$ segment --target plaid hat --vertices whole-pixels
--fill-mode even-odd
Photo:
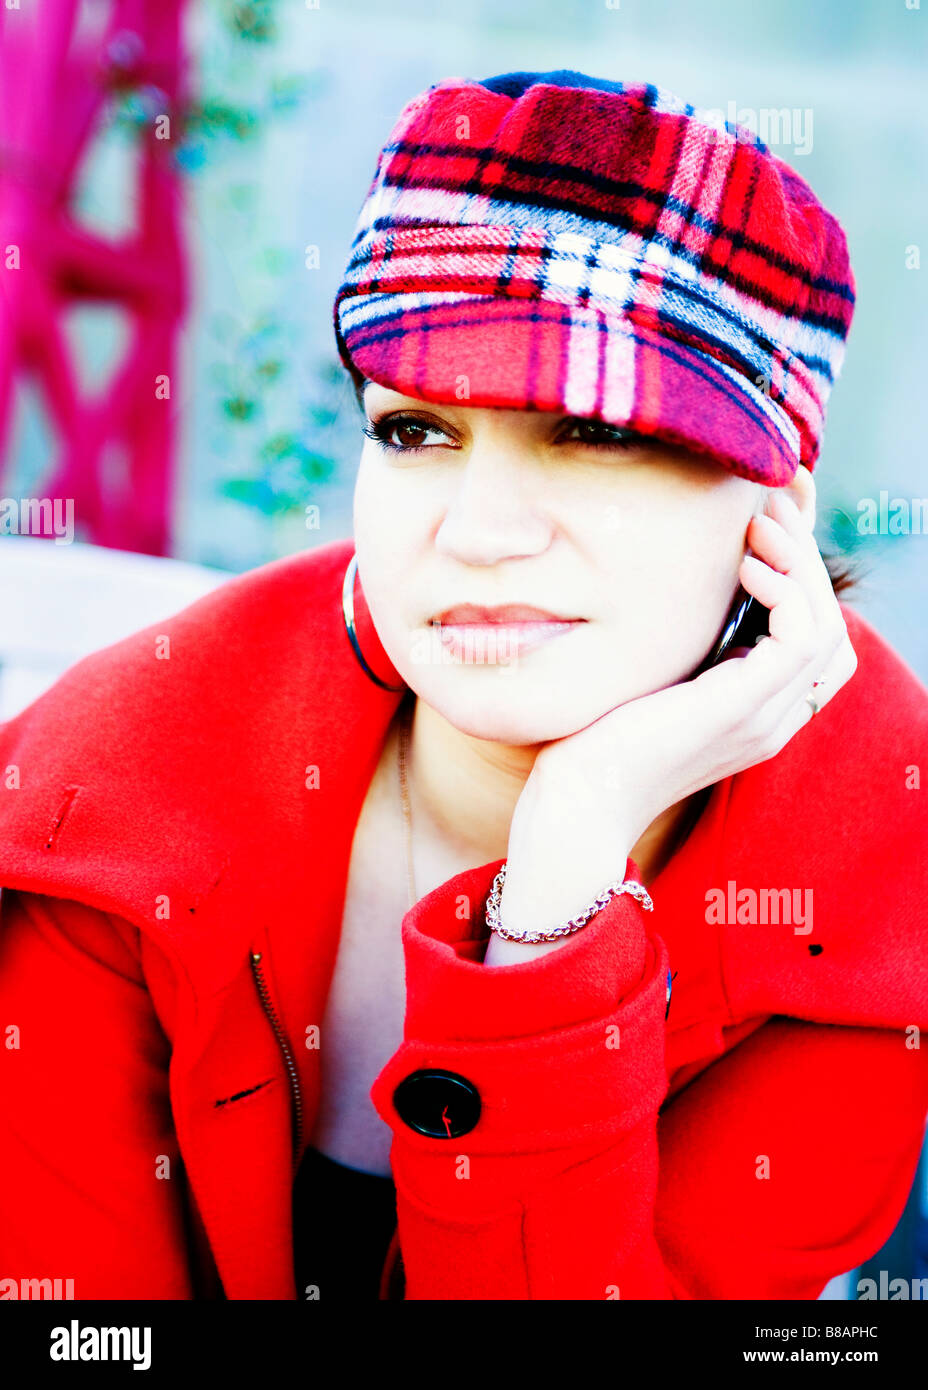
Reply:
[[[603,421],[711,456],[738,475],[772,487],[788,484],[800,462],[812,470],[820,449],[825,404],[841,365],[855,300],[844,230],[801,179],[747,128],[712,118],[655,86],[605,81],[569,71],[441,80],[405,105],[379,157],[333,309],[338,351],[358,385],[365,377],[424,401],[556,411]]]

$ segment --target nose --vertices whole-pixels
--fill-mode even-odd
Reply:
[[[550,543],[553,527],[540,504],[542,490],[538,467],[515,445],[497,443],[477,443],[472,446],[463,468],[455,471],[449,484],[452,492],[435,538],[436,550],[469,565],[489,565],[505,559],[542,553]]]

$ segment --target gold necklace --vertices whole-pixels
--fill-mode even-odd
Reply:
[[[411,814],[408,789],[407,763],[411,723],[415,702],[411,700],[401,715],[399,737],[399,752],[398,761],[401,799],[405,825],[408,896],[410,909],[414,906],[417,900],[413,862]]]

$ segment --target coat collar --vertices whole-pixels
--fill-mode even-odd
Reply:
[[[10,887],[78,900],[125,918],[151,936],[207,991],[223,990],[238,968],[244,944],[280,913],[292,911],[293,892],[316,893],[314,847],[326,846],[326,869],[346,868],[350,842],[333,844],[334,829],[354,825],[400,695],[379,689],[363,672],[350,646],[342,616],[341,585],[354,543],[342,539],[240,575],[173,615],[79,661],[30,706],[0,728],[0,881]],[[355,596],[359,640],[367,658],[388,683],[401,684],[376,635],[358,583]],[[207,930],[208,921],[222,917],[222,932]]]

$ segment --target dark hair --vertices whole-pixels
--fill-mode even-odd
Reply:
[[[841,553],[828,553],[821,551],[823,561],[831,581],[833,591],[836,597],[848,593],[856,587],[862,575],[849,564],[846,556]],[[354,394],[359,409],[364,415],[363,390],[366,379],[352,373]]]
[[[836,597],[847,594],[856,588],[862,576],[860,572],[849,564],[846,557],[840,553],[827,553],[821,551],[823,561],[831,581],[833,591]]]

